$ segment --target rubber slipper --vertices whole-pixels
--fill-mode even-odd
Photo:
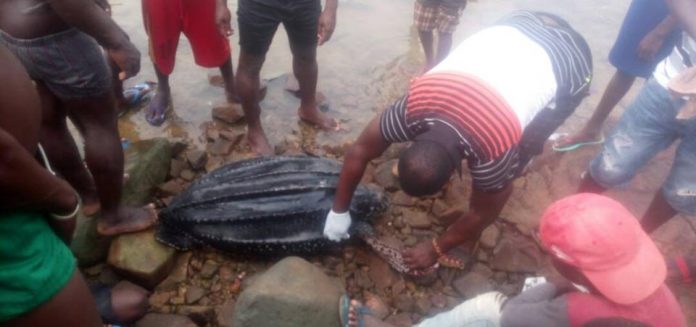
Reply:
[[[122,324],[118,319],[113,311],[112,301],[111,299],[112,291],[112,287],[105,284],[99,283],[94,283],[89,285],[90,293],[91,293],[96,303],[97,309],[102,319],[105,324],[118,325]]]
[[[455,247],[443,255],[438,258],[438,262],[440,266],[462,270],[466,270],[472,265],[475,260],[473,255],[467,251],[460,247]]]
[[[339,301],[339,312],[340,322],[342,327],[350,327],[349,323],[350,303],[351,302],[348,296],[344,294],[341,297]],[[364,317],[367,315],[374,315],[371,309],[364,305],[360,305],[356,310],[356,318],[358,327],[365,327]]]
[[[123,95],[125,99],[127,99],[126,105],[129,107],[136,107],[141,105],[145,103],[149,99],[154,87],[157,83],[149,81],[147,82],[143,82],[124,90]]]
[[[167,106],[163,112],[156,114],[152,116],[146,114],[146,121],[151,125],[157,127],[161,126],[166,120],[166,118],[168,114],[171,109],[171,105],[172,104],[168,105]]]
[[[581,148],[587,146],[604,144],[605,140],[603,134],[598,140],[585,142],[577,142],[564,146],[560,146],[552,145],[552,149],[557,152],[570,152]],[[563,137],[569,135],[566,133],[555,133],[548,139],[553,140],[557,140]],[[552,139],[555,135],[555,139]]]

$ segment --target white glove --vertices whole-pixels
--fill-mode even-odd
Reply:
[[[328,213],[326,220],[323,232],[324,236],[333,241],[338,242],[345,239],[349,239],[349,235],[347,232],[351,224],[351,217],[349,212],[347,211],[343,213],[337,213],[332,210]]]

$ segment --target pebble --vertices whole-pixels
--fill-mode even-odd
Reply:
[[[197,302],[199,300],[206,294],[205,290],[199,287],[195,286],[190,286],[192,287],[189,287],[186,293],[185,300],[186,304],[193,304]]]
[[[201,277],[206,278],[210,278],[218,271],[219,265],[218,263],[212,260],[206,260],[200,272]]]
[[[416,300],[415,304],[416,308],[416,312],[417,312],[422,315],[427,315],[431,307],[431,303],[429,299],[425,297],[421,297]]]
[[[196,176],[196,175],[192,170],[188,169],[185,169],[181,172],[180,177],[184,180],[190,182],[194,180]]]
[[[196,170],[202,170],[206,164],[207,158],[207,153],[201,150],[196,149],[186,152],[186,158],[189,164],[191,169]]]

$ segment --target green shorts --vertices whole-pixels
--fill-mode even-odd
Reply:
[[[63,289],[71,278],[76,268],[76,262],[68,247],[57,237],[41,213],[24,212],[0,213],[0,323],[19,316],[32,310],[49,300]]]

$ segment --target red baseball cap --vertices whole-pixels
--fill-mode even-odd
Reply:
[[[558,259],[578,268],[600,293],[617,304],[631,304],[639,302],[654,293],[664,282],[666,275],[666,265],[663,257],[647,234],[643,230],[635,217],[619,203],[607,197],[595,194],[585,193],[567,197],[552,204],[542,216],[540,226],[540,237],[545,247]]]

